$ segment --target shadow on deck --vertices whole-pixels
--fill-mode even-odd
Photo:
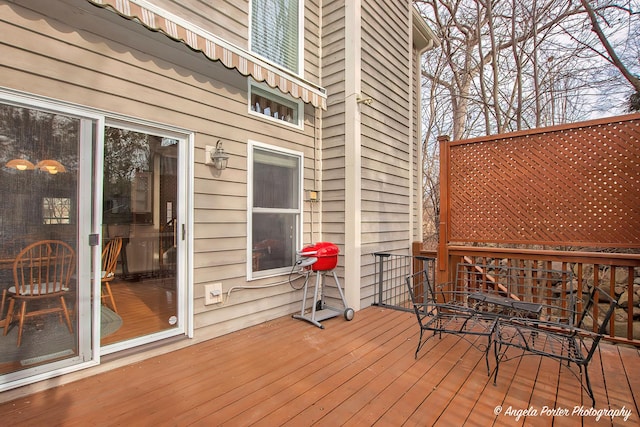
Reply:
[[[597,407],[591,412],[591,401],[580,386],[579,380],[557,361],[531,356],[502,363],[497,386],[487,375],[483,354],[455,336],[432,339],[414,360],[418,328],[414,314],[376,307],[369,307],[357,313],[353,321],[347,322],[340,317],[325,321],[324,331],[307,323],[285,317],[134,364],[1,404],[0,411],[3,425],[257,425],[264,426],[351,425],[444,425],[639,425],[637,394],[640,397],[639,349],[602,343],[590,366],[590,371]],[[619,411],[618,417],[612,419],[599,410]]]

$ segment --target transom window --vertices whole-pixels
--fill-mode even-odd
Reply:
[[[297,74],[300,74],[301,28],[301,13],[302,9],[300,0],[251,0],[251,9],[250,47],[251,51],[264,57],[272,62],[281,66]]]
[[[250,256],[249,277],[256,277],[288,271],[295,261],[295,254],[300,245],[302,202],[301,192],[302,170],[302,153],[281,150],[256,143],[250,142],[250,178],[248,231]]]
[[[258,86],[250,81],[249,86],[250,95],[249,100],[250,103],[249,108],[250,113],[258,115],[263,118],[267,118],[281,124],[291,125],[302,129],[303,105],[301,101],[295,101],[279,95],[273,90],[268,88],[263,85]]]

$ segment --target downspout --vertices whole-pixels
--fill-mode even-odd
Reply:
[[[359,310],[361,305],[360,289],[361,275],[361,208],[362,204],[361,173],[361,122],[360,105],[357,100],[361,90],[361,0],[345,1],[345,93],[348,94],[345,99],[345,198],[344,202],[345,210],[344,274],[344,280],[345,296],[348,303],[354,310]]]

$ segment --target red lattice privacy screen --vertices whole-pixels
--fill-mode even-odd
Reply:
[[[442,217],[441,232],[446,230],[448,242],[475,242],[640,248],[640,114],[626,116],[463,141],[441,142],[441,213]]]

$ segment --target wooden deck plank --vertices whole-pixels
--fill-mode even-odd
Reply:
[[[580,390],[578,380],[556,361],[535,356],[528,356],[501,363],[497,386],[487,374],[482,353],[454,335],[431,340],[414,360],[418,328],[415,316],[409,313],[371,307],[358,312],[354,320],[330,319],[323,331],[305,322],[286,317],[176,351],[9,402],[0,403],[3,425],[147,425],[151,426],[222,425],[244,426],[301,425],[432,425],[526,425],[576,425],[596,425],[595,417],[523,417],[516,421],[514,417],[494,413],[495,406],[540,410],[542,406],[571,408],[589,399]],[[632,415],[626,423],[621,419],[599,421],[598,425],[638,425],[638,406],[635,395],[640,385],[637,371],[640,355],[636,348],[602,344],[592,363],[590,372],[599,408],[632,408]]]
[[[431,417],[432,413],[442,414],[452,399],[460,390],[470,372],[477,370],[486,372],[486,365],[484,357],[484,353],[474,348],[470,347],[464,353],[451,367],[445,378],[438,384],[434,385],[434,392],[429,394],[422,402],[415,411],[408,419],[405,425],[410,426],[423,426],[425,418]],[[478,339],[484,340],[486,338],[480,337]]]
[[[361,377],[361,372],[368,369],[370,374],[374,374],[377,369],[376,365],[385,354],[388,349],[394,349],[402,343],[402,335],[407,326],[394,322],[394,326],[378,336],[375,340],[366,342],[362,345],[354,346],[347,353],[348,357],[344,357],[344,349],[338,348],[330,358],[324,357],[314,361],[293,373],[282,378],[282,380],[271,384],[255,393],[252,400],[262,401],[284,390],[291,392],[274,399],[270,399],[257,410],[252,408],[233,411],[234,417],[227,417],[225,411],[212,415],[212,417],[220,415],[229,420],[231,425],[241,421],[251,423],[259,421],[282,406],[282,401],[286,399],[290,400],[303,393],[297,385],[304,384],[304,392],[317,396],[316,390],[329,390],[336,388],[344,392],[358,387],[352,384],[357,382]],[[320,382],[309,383],[309,372],[316,368],[313,379]],[[339,401],[342,397],[337,393],[332,393],[331,397],[333,401]],[[292,406],[287,405],[287,412],[292,413]],[[376,342],[385,342],[385,347],[379,346]],[[370,381],[372,376],[368,375],[363,379]],[[325,410],[330,405],[324,404]],[[313,422],[313,417],[308,419]]]
[[[414,384],[406,392],[404,396],[380,418],[376,424],[383,425],[391,425],[395,423],[403,423],[409,419],[425,400],[433,393],[437,392],[438,385],[442,383],[455,366],[458,360],[468,351],[478,351],[469,346],[469,342],[450,335],[442,339],[450,343],[450,349],[443,348],[442,344],[437,347],[440,351],[444,351],[452,357],[440,358],[431,357],[434,353],[430,351],[428,358],[424,356],[412,367],[412,373],[415,378]],[[431,425],[437,418],[437,414],[429,413],[423,416],[424,425]]]
[[[356,346],[358,342],[370,342],[380,335],[380,329],[386,325],[391,328],[394,323],[389,321],[385,315],[378,319],[372,320],[368,330],[355,329],[357,335],[342,335],[331,341],[324,341],[323,331],[307,323],[286,319],[297,324],[296,328],[297,333],[286,340],[273,340],[266,348],[263,344],[259,348],[251,346],[245,350],[248,354],[243,359],[250,361],[239,375],[233,378],[235,384],[228,384],[226,388],[215,394],[201,390],[187,390],[188,395],[200,395],[203,397],[189,400],[190,407],[181,412],[182,416],[177,421],[184,423],[206,418],[214,413],[216,418],[221,418],[220,413],[242,405],[252,407],[256,401],[266,404],[264,399],[253,400],[252,397],[270,384],[285,381],[293,376],[299,376],[307,366],[316,366],[318,359],[324,358],[330,362],[344,356],[345,348]],[[158,418],[166,417],[171,410],[169,405]],[[256,367],[251,365],[262,365],[261,375],[256,375]],[[194,417],[197,412],[200,418]]]
[[[620,357],[620,352],[621,348],[608,344],[604,344],[599,347],[599,352],[602,358],[608,360],[603,365],[603,374],[607,385],[606,390],[608,401],[603,400],[601,403],[597,401],[597,409],[605,408],[616,409],[632,409],[633,414],[626,422],[622,419],[618,418],[611,420],[612,425],[616,426],[627,425],[640,425],[640,419],[636,408],[632,408],[629,402],[625,402],[627,396],[633,395],[625,371],[622,367],[622,360]],[[607,417],[600,418],[600,423],[608,423]]]
[[[507,420],[509,425],[521,425],[525,422],[522,416],[518,421],[513,417],[503,415],[512,404],[514,410],[527,408],[528,402],[511,399],[509,395],[509,391],[520,369],[519,368],[523,359],[519,358],[515,360],[500,364],[499,374],[495,386],[493,383],[493,377],[487,379],[487,385],[483,391],[482,396],[476,403],[473,409],[468,415],[464,422],[478,423],[476,425],[499,425]]]
[[[360,407],[366,399],[366,393],[362,393],[363,388],[368,387],[372,380],[384,372],[391,365],[398,362],[409,350],[409,346],[403,346],[406,341],[400,332],[406,330],[406,325],[402,325],[401,330],[394,329],[395,334],[390,337],[383,347],[375,345],[371,348],[362,347],[353,352],[354,361],[343,361],[337,366],[326,366],[325,379],[316,387],[325,392],[322,396],[314,391],[313,395],[316,399],[311,411],[307,408],[289,421],[295,424],[297,419],[305,419],[312,423],[317,419],[320,425],[336,425],[334,419],[344,420],[349,418],[352,413],[351,407]],[[345,412],[340,410],[349,399],[353,399],[352,406]]]
[[[358,363],[365,362],[363,369],[355,376],[350,388],[357,390],[342,402],[341,406],[345,407],[345,402],[355,399],[358,403],[348,404],[348,410],[343,421],[352,415],[354,406],[358,407],[360,402],[368,400],[368,395],[375,393],[376,385],[382,382],[386,385],[391,377],[395,376],[398,371],[404,372],[405,366],[398,362],[406,356],[413,344],[405,338],[407,329],[414,325],[409,322],[403,321],[401,325],[402,333],[397,336],[398,346],[384,345],[385,353],[379,353],[379,359],[371,362],[371,366],[366,365],[366,359],[360,359]],[[290,420],[294,414],[297,415],[307,407],[311,401],[317,402],[318,396],[315,388],[338,387],[346,367],[351,371],[357,368],[357,364],[345,367],[339,367],[340,373],[336,372],[336,368],[329,365],[321,372],[317,372],[318,380],[313,382],[313,387],[296,396],[292,396],[287,405],[283,406],[264,416],[256,425],[265,426],[280,425]],[[340,409],[331,413],[336,413],[340,413]],[[383,347],[378,346],[378,350],[383,350]],[[390,340],[387,344],[393,344]]]
[[[463,425],[471,414],[488,387],[494,387],[493,382],[493,377],[495,366],[493,352],[491,352],[490,360],[491,376],[488,377],[485,370],[477,366],[469,373],[460,388],[451,399],[447,406],[442,412],[434,425],[445,427],[453,425]],[[489,413],[493,415],[493,408]],[[480,362],[485,363],[481,359]]]
[[[637,417],[640,412],[640,375],[637,374],[637,369],[638,357],[640,357],[640,349],[634,348],[628,348],[625,346],[620,346],[618,349],[621,361],[621,369],[624,369],[634,402],[634,407],[630,408]]]
[[[551,426],[553,422],[553,418],[541,415],[541,411],[545,406],[550,407],[555,407],[561,367],[560,363],[556,360],[538,356],[527,355],[523,358],[540,357],[540,362],[532,394],[529,403],[529,407],[535,409],[536,413],[532,415],[526,415],[524,418],[524,424],[528,426],[530,425],[536,427]]]
[[[442,339],[434,338],[419,352],[418,359],[412,363],[407,359],[400,367],[401,371],[399,375],[382,389],[367,405],[354,412],[349,421],[357,425],[372,425],[379,421],[399,400],[403,399],[408,389],[414,385],[417,381],[421,381],[421,377],[416,377],[416,371],[433,369],[434,364],[430,361],[436,359],[441,352],[449,352],[454,344],[456,340]],[[410,354],[412,359],[417,345],[418,333],[414,319],[412,319],[414,331],[413,336],[406,341],[410,344]]]

